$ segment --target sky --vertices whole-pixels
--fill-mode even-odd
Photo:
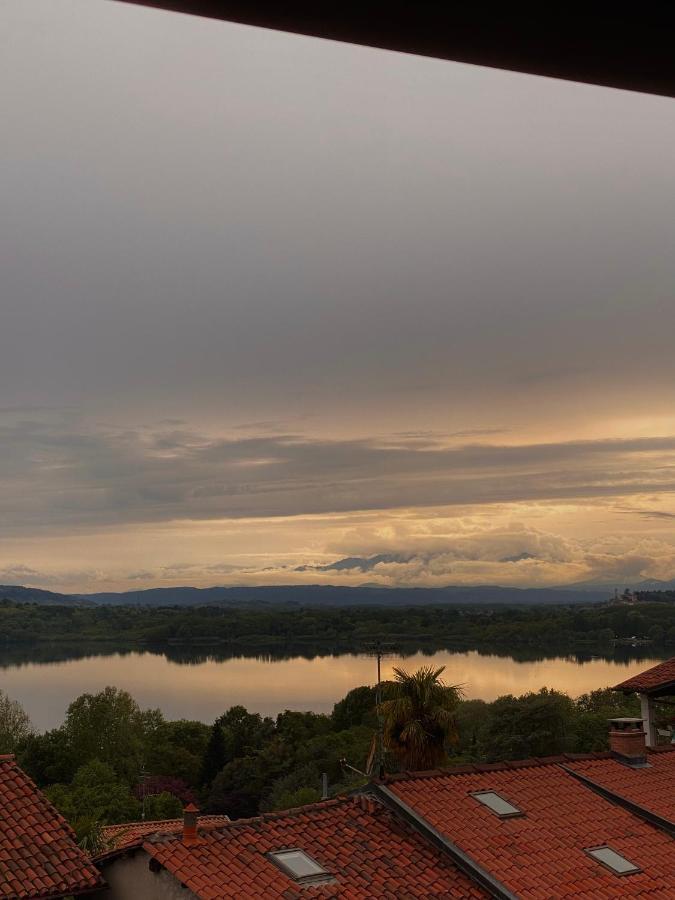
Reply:
[[[0,4],[0,482],[0,582],[79,592],[177,585],[316,583],[409,585],[490,584],[533,586],[675,578],[675,166],[675,100],[266,31],[101,0],[3,0]]]

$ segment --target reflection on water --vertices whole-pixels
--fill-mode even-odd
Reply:
[[[0,652],[0,686],[9,696],[20,701],[39,730],[61,724],[68,704],[81,693],[98,691],[110,684],[127,690],[145,707],[159,707],[168,718],[190,718],[211,722],[230,705],[242,704],[251,710],[272,716],[285,708],[326,712],[354,686],[373,683],[376,668],[373,659],[340,648],[283,648],[253,647],[214,653],[201,648],[173,647],[154,652],[113,649],[108,652],[80,646],[3,648]],[[446,666],[445,679],[450,683],[463,685],[466,697],[491,700],[505,693],[519,694],[545,686],[562,690],[573,696],[618,682],[660,661],[623,647],[622,653],[601,658],[588,655],[546,657],[531,650],[517,658],[472,650],[422,650],[412,647],[383,662],[383,677],[388,677],[396,664],[408,669],[430,664]]]

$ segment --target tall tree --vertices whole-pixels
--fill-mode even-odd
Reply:
[[[20,703],[9,698],[4,692],[0,689],[0,753],[11,753],[15,751],[18,745],[33,733],[33,728],[29,718]]]
[[[116,775],[112,767],[98,760],[92,760],[78,769],[70,785],[56,784],[46,788],[45,793],[51,801],[68,820],[75,830],[79,840],[95,844],[100,826],[104,824],[138,820],[140,813],[140,804],[130,793],[128,785]]]
[[[455,714],[462,695],[459,686],[446,686],[441,677],[446,667],[422,667],[412,674],[400,668],[394,668],[395,679],[386,686],[386,699],[381,705],[381,713],[383,720],[385,746],[394,754],[402,768],[416,770],[431,769],[447,760],[447,745],[455,741],[457,736]]]
[[[209,786],[228,761],[228,752],[223,728],[221,723],[222,716],[213,723],[209,740],[203,757],[199,780],[202,786],[207,787]]]
[[[114,771],[132,784],[137,781],[143,762],[147,732],[156,730],[161,717],[159,711],[142,711],[128,692],[110,686],[97,694],[83,694],[70,704],[63,728],[67,737],[74,763],[79,767],[92,760],[99,760],[110,765]]]
[[[565,694],[551,689],[543,688],[536,692],[530,692],[519,697],[508,695],[500,697],[490,705],[487,726],[483,735],[485,755],[488,761],[495,761],[554,755],[574,750],[576,739],[575,733],[578,723],[574,702]],[[608,729],[605,719],[604,728]],[[594,705],[589,701],[590,709]]]

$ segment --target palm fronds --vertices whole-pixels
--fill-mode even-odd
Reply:
[[[402,668],[393,668],[395,680],[386,685],[386,698],[379,709],[383,720],[385,745],[398,759],[404,769],[422,770],[433,768],[443,763],[446,758],[446,746],[457,740],[455,713],[463,692],[460,685],[445,685],[441,677],[446,667],[425,666],[410,674]]]

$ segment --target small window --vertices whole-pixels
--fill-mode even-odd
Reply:
[[[641,871],[639,867],[606,845],[601,847],[585,849],[585,852],[618,875],[627,875]]]
[[[303,851],[298,849],[290,849],[269,853],[268,857],[284,871],[298,882],[303,882],[329,878],[330,873]]]
[[[501,818],[507,818],[525,815],[522,811],[493,791],[484,791],[482,792],[476,792],[471,794],[475,799],[488,808]]]

